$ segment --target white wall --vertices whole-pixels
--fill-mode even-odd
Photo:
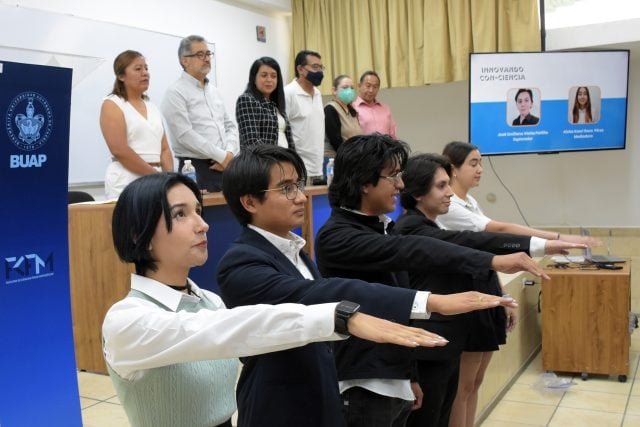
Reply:
[[[167,55],[161,63],[172,68],[168,72],[177,79],[181,71],[177,58],[178,39],[191,34],[198,34],[215,44],[217,84],[222,94],[228,112],[234,116],[236,98],[245,90],[251,63],[260,56],[271,56],[280,62],[286,82],[288,78],[290,47],[290,22],[285,15],[275,16],[230,5],[212,0],[113,0],[109,1],[83,0],[0,0],[0,4],[6,6],[17,6],[26,10],[37,10],[49,13],[52,17],[70,15],[87,20],[104,22],[133,27],[152,32],[163,33],[177,36],[175,44],[161,54]],[[75,137],[72,129],[71,152],[86,150],[88,154],[97,152],[98,159],[104,158],[104,163],[93,165],[94,172],[87,173],[72,154],[70,165],[70,182],[101,181],[110,156],[99,133],[98,117],[102,94],[107,92],[113,81],[113,76],[105,77],[105,90],[100,92],[89,110],[75,111],[72,104],[72,124],[74,116],[83,116],[83,126],[93,126],[88,133],[97,136],[88,140]],[[80,40],[73,44],[78,52],[63,53],[96,56],[95,52],[89,46],[96,43],[89,34],[79,35]],[[117,52],[130,48],[140,50],[144,53],[145,49],[137,46],[134,40],[110,40],[110,45],[117,45]],[[55,52],[60,35],[51,34],[51,38],[35,46],[19,46],[28,49],[40,49],[46,44]],[[267,43],[256,41],[256,25],[266,26]],[[2,36],[4,26],[0,26],[0,47],[17,37],[14,33]],[[153,92],[154,71],[152,67],[151,93],[155,102],[159,104],[162,98]],[[29,22],[24,22],[24,30],[29,32]],[[104,58],[110,67],[113,57]],[[77,178],[91,175],[91,179]],[[153,64],[153,58],[148,58],[148,63]],[[162,70],[165,76],[168,70]]]
[[[640,113],[640,50],[636,45],[616,45],[625,48],[631,47],[627,139],[626,150],[535,155],[493,156],[492,161],[498,174],[514,194],[529,223],[534,226],[585,226],[610,227],[640,227],[640,128],[638,124]],[[452,140],[468,141],[468,81],[422,87],[382,90],[380,98],[390,104],[398,123],[399,137],[410,143],[414,152],[440,152],[445,144]],[[500,220],[523,223],[511,198],[498,181],[485,157],[483,178],[480,187],[473,191],[488,216]],[[584,48],[593,47],[582,43],[581,34],[595,34],[583,28],[562,30],[562,37],[550,33],[547,40],[555,49]],[[615,28],[626,28],[618,23],[610,27],[599,25],[600,40],[604,42],[627,42],[631,39],[640,40],[640,35],[633,32],[620,34]],[[496,196],[495,204],[486,199],[489,192]]]
[[[172,34],[183,37],[192,34],[198,34],[216,44],[219,87],[229,107],[234,106],[236,97],[244,90],[251,63],[258,57],[267,55],[273,57],[279,62],[285,74],[289,67],[290,41],[290,23],[284,16],[278,17],[251,11],[212,0],[113,0],[106,1],[90,0],[2,0],[3,3],[67,14],[149,30]],[[256,40],[256,25],[266,26],[267,43],[261,43]],[[180,70],[176,51],[166,53],[176,57],[176,75]],[[123,51],[127,42],[123,40]]]

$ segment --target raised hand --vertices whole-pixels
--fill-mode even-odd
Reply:
[[[545,254],[549,255],[552,254],[569,254],[568,249],[585,249],[588,245],[581,243],[576,243],[568,241],[562,240],[547,240],[545,244]]]
[[[435,312],[446,315],[451,315],[469,312],[471,311],[492,308],[501,305],[508,307],[514,308],[518,306],[515,300],[510,297],[503,297],[472,291],[446,295],[430,294],[428,301],[428,311]]]
[[[541,266],[525,253],[523,252],[519,252],[507,255],[496,255],[492,260],[492,268],[496,271],[507,273],[515,273],[521,271],[526,271],[531,273],[538,277],[541,277],[548,280],[550,279]]]
[[[348,330],[351,335],[364,339],[378,343],[390,343],[400,345],[407,347],[419,347],[417,346],[432,347],[443,346],[447,344],[448,340],[436,334],[434,334],[423,329],[406,326],[359,312],[351,316],[347,324]]]

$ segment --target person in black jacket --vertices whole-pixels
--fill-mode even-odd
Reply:
[[[515,305],[512,300],[475,292],[441,296],[408,289],[402,289],[350,279],[322,279],[312,260],[301,250],[305,241],[290,232],[303,224],[306,198],[304,191],[305,167],[300,157],[292,150],[265,144],[243,150],[230,164],[225,173],[223,193],[232,212],[243,227],[243,232],[222,258],[218,266],[218,281],[224,302],[230,307],[260,303],[296,303],[311,304],[345,299],[360,304],[362,312],[407,324],[412,311],[457,313],[493,307],[499,304]],[[277,426],[334,427],[344,425],[332,347],[324,343],[317,343],[293,350],[280,351],[244,359],[237,392],[238,426]],[[478,253],[477,260],[468,263],[487,267],[493,264],[512,271],[531,266],[525,261]],[[422,345],[444,345],[440,338],[432,341],[421,339]],[[458,255],[458,262],[463,262],[469,253]],[[438,242],[441,247],[449,247],[448,243]]]
[[[402,236],[389,234],[393,224],[386,214],[395,210],[397,196],[403,187],[402,172],[408,158],[408,150],[405,144],[386,135],[374,134],[351,138],[340,147],[335,160],[334,179],[329,189],[329,200],[333,209],[330,218],[320,229],[316,238],[316,257],[320,271],[324,277],[348,277],[380,282],[395,287],[408,287],[407,271],[425,271],[434,267],[469,274],[494,268],[485,261],[488,254],[453,245],[443,246],[440,240],[418,236]],[[347,411],[348,425],[402,425],[409,414],[411,393],[408,373],[413,358],[394,346],[381,346],[355,339],[351,339],[347,342],[336,345],[336,361],[341,390]],[[394,404],[405,408],[388,417],[387,424],[382,423],[379,409],[384,404],[390,407]],[[535,264],[525,253],[506,256],[520,258],[529,263]],[[519,245],[527,243],[528,239],[516,238]],[[420,388],[414,385],[413,391],[419,393]]]

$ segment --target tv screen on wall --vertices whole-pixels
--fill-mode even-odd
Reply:
[[[470,97],[469,116],[470,142],[478,146],[483,155],[494,155],[618,149],[625,149],[629,59],[629,50],[602,51],[541,52],[537,53],[479,53],[470,55],[470,70],[469,87]]]

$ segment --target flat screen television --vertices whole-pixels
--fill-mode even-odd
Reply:
[[[470,58],[469,99],[469,141],[478,146],[483,155],[495,155],[621,149],[625,149],[629,63],[629,50],[608,50],[604,51],[586,51],[523,53],[471,53]]]

